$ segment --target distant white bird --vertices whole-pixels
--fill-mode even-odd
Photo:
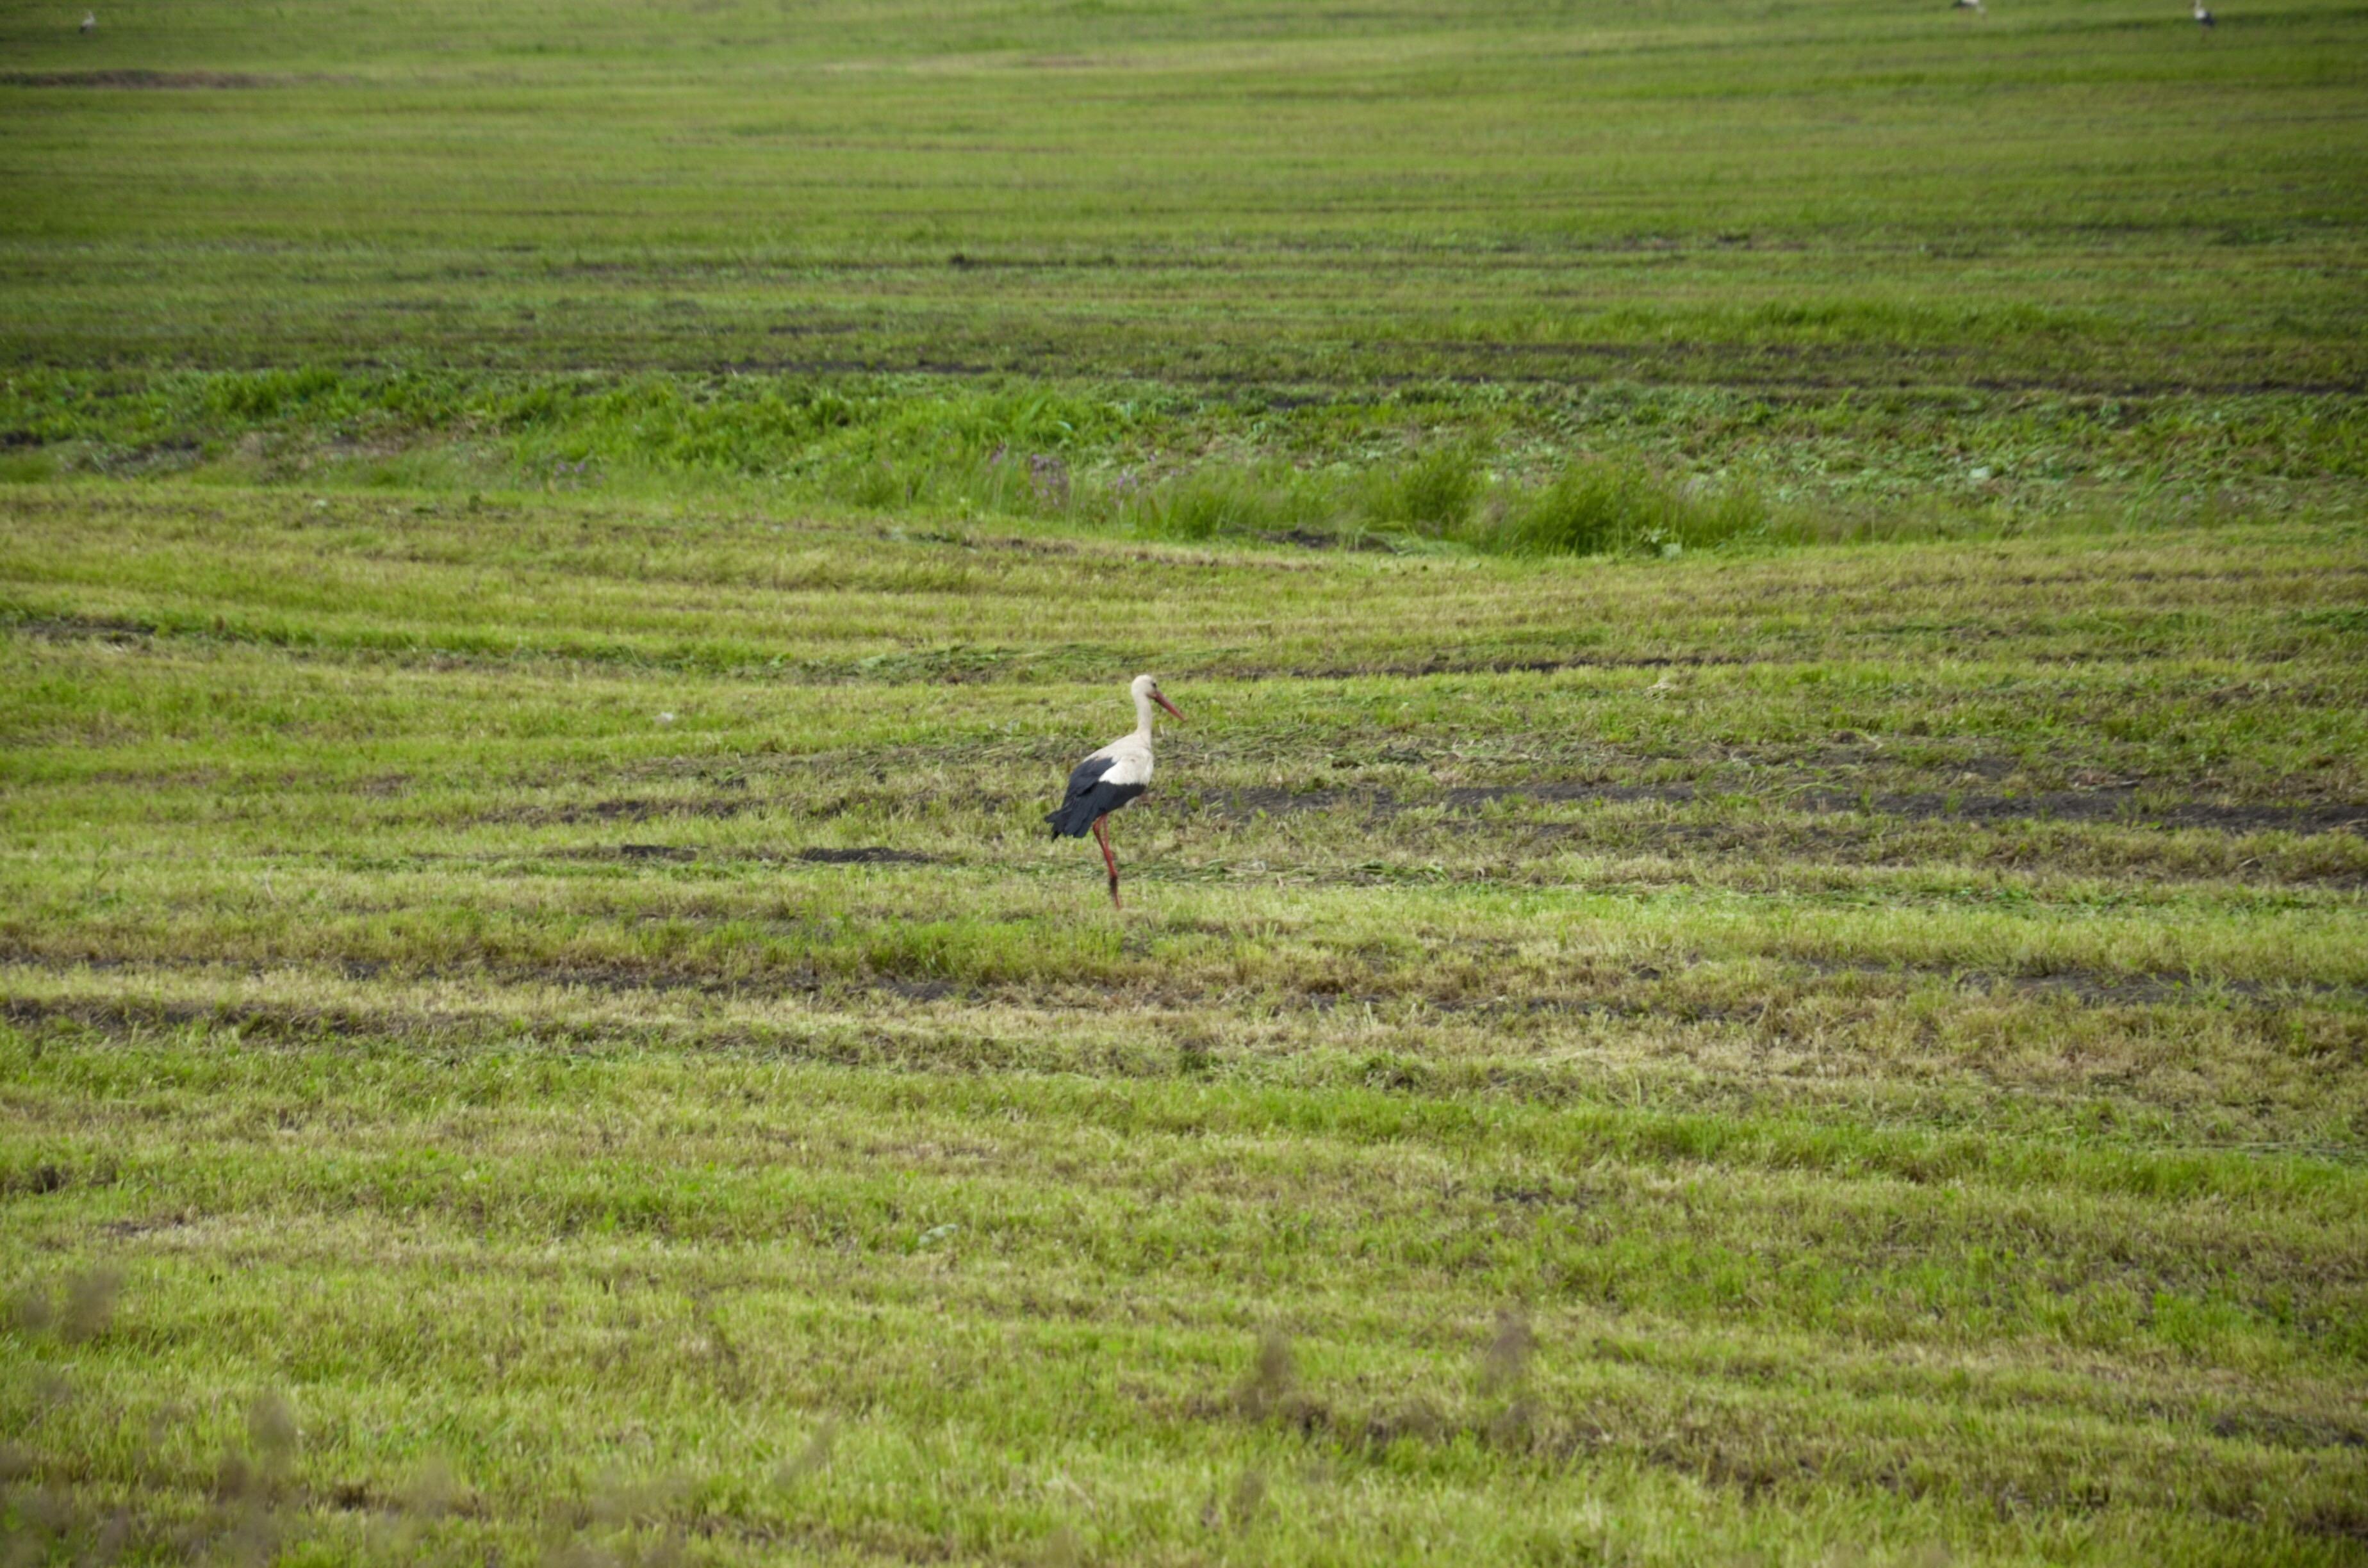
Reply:
[[[2210,29],[2215,26],[2214,15],[2201,0],[2195,0],[2192,12],[2194,20],[2203,28]]]
[[[87,11],[79,27],[80,32],[85,35],[94,33],[97,25],[95,11]]]
[[[1154,677],[1147,674],[1136,676],[1129,688],[1138,713],[1137,729],[1091,754],[1072,771],[1061,807],[1045,816],[1053,838],[1094,835],[1105,857],[1112,906],[1119,906],[1119,875],[1105,824],[1109,814],[1145,792],[1153,775],[1154,703],[1179,720],[1183,717],[1164,696]]]
[[[1983,0],[1952,0],[1952,9],[1969,10],[1985,14]]]

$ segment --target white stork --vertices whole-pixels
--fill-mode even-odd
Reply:
[[[1180,721],[1182,716],[1162,693],[1155,678],[1147,674],[1135,676],[1130,690],[1139,717],[1135,730],[1094,752],[1072,771],[1061,807],[1045,816],[1053,838],[1094,835],[1105,857],[1112,906],[1120,906],[1119,874],[1105,823],[1108,815],[1144,793],[1153,776],[1154,703]]]
[[[1952,8],[1957,10],[1969,10],[1980,14],[1985,14],[1983,0],[1952,0]]]
[[[2214,15],[2201,0],[2194,0],[2192,13],[2194,20],[2204,29],[2210,29],[2215,26]]]
[[[95,11],[87,11],[79,27],[80,32],[85,35],[95,32],[97,25]]]

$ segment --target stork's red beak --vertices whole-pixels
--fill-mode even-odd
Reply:
[[[1179,721],[1183,720],[1183,716],[1162,693],[1155,689],[1150,695],[1156,703]]]

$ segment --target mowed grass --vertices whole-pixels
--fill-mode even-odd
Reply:
[[[2368,17],[2340,0],[2230,0],[2208,38],[2174,4],[1651,6],[773,0],[106,4],[89,38],[66,8],[0,2],[0,1562],[2344,1563],[2368,1560],[2368,552],[2360,535]],[[1127,905],[1110,909],[1091,846],[1046,841],[1041,814],[1145,668],[1178,700],[1156,791],[1116,822]]]
[[[535,369],[1006,372],[1194,385],[1370,386],[1378,378],[1655,381],[1842,389],[1993,387],[2105,393],[2360,392],[2368,150],[2368,22],[2343,0],[2247,0],[2209,36],[2160,0],[1999,6],[1982,17],[1851,0],[1742,9],[1704,0],[1320,7],[1238,0],[1212,4],[732,0],[177,6],[122,0],[85,39],[55,5],[0,6],[0,357],[21,365],[457,364]]]
[[[2368,562],[2356,532],[2323,524],[1573,562],[1144,544],[1056,529],[815,522],[728,500],[514,502],[86,485],[12,487],[0,508],[0,1105],[7,1529],[27,1553],[521,1562],[2360,1562],[2368,1488],[2368,944],[2362,941]],[[1122,680],[1144,667],[1178,699],[1155,793],[1116,822],[1128,906],[1110,909],[1091,846],[1045,842],[1040,819],[1071,759],[1125,724]]]

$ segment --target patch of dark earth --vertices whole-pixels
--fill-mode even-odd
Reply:
[[[553,826],[604,823],[643,823],[665,818],[729,819],[754,812],[827,821],[864,808],[909,805],[921,799],[952,798],[901,796],[884,792],[875,796],[846,796],[805,807],[778,799],[754,799],[746,794],[671,799],[626,798],[575,804],[514,807],[482,814],[469,820],[479,825]],[[991,811],[1011,805],[1009,797],[971,792],[959,798],[966,805]],[[1057,801],[1057,790],[1048,785],[1045,797],[1050,804]]]
[[[793,858],[803,862],[837,865],[917,864],[933,864],[937,858],[924,853],[903,850],[882,846],[866,846],[848,847],[810,847],[797,851]]]
[[[523,866],[540,862],[647,862],[668,864],[937,865],[952,863],[950,857],[882,846],[815,847],[789,851],[628,842],[612,846],[526,849],[469,853],[415,850],[386,857],[358,856],[344,852],[324,852],[314,856],[294,851],[269,851],[260,858],[286,862],[310,860],[336,866],[376,870],[396,866],[455,865],[499,868]]]
[[[1261,542],[1283,547],[1314,550],[1341,550],[1394,554],[1398,553],[1398,548],[1383,536],[1362,532],[1325,532],[1304,528],[1280,531],[1260,531],[1248,536]]]
[[[155,637],[161,629],[154,623],[129,618],[72,615],[13,615],[0,618],[0,629],[14,634],[49,641],[81,641],[97,640],[113,642],[131,642]]]
[[[20,1028],[65,1022],[112,1033],[136,1028],[175,1028],[203,1025],[236,1028],[266,1039],[390,1038],[419,1033],[422,1028],[461,1028],[491,1017],[459,1012],[433,1016],[328,1007],[284,1007],[253,1004],[145,1002],[119,999],[38,999],[13,997],[0,1000],[0,1020]]]
[[[698,850],[686,847],[651,844],[628,843],[619,846],[615,853],[617,858],[690,862],[699,859]],[[599,851],[577,852],[589,857],[598,857]]]
[[[539,826],[580,824],[587,823],[645,822],[664,817],[732,818],[770,803],[744,798],[710,798],[677,800],[615,799],[581,804],[513,808],[487,813],[473,820],[484,824]]]
[[[256,89],[294,82],[301,78],[266,76],[248,74],[205,71],[165,71],[135,68],[124,69],[37,72],[0,72],[0,85],[65,88],[128,89]]]
[[[703,860],[723,860],[777,864],[790,861],[823,865],[927,865],[939,863],[940,857],[883,846],[833,847],[813,846],[784,854],[764,851],[726,851],[655,844],[626,843],[610,851],[598,849],[564,852],[549,858],[609,858],[689,863]]]

